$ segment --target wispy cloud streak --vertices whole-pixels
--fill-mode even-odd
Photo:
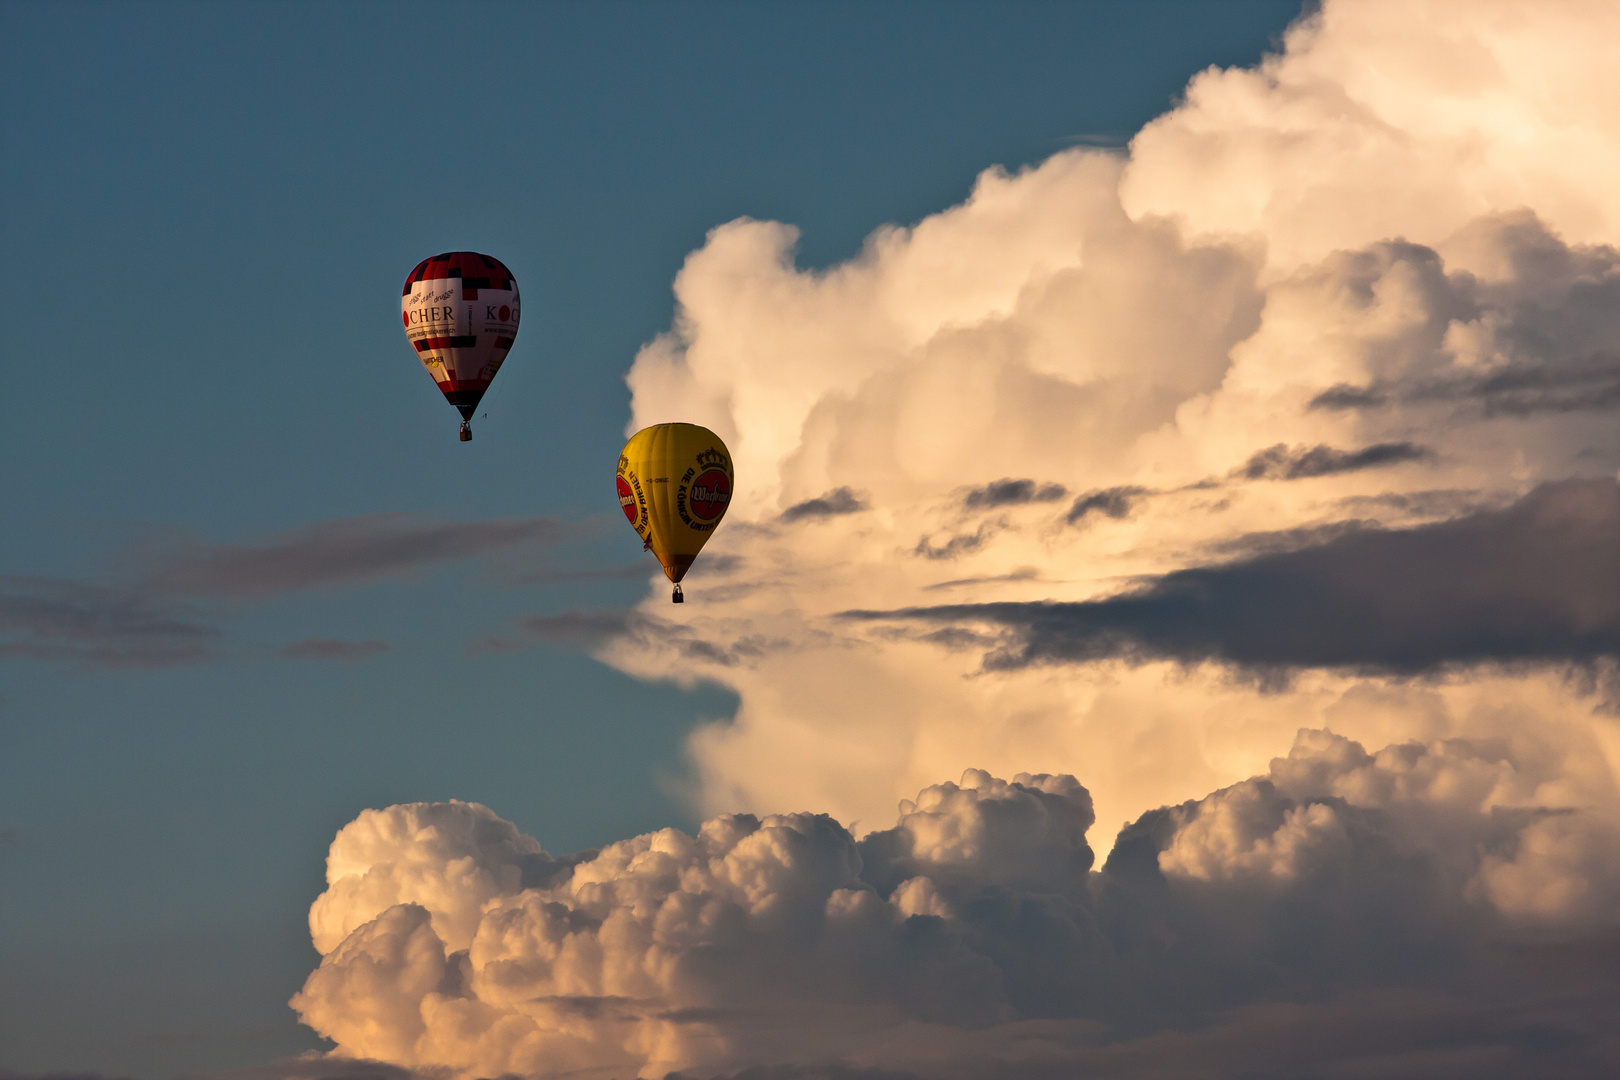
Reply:
[[[785,510],[781,516],[782,521],[790,523],[807,519],[833,517],[856,513],[868,509],[866,500],[852,488],[845,485],[820,496],[797,503]]]
[[[159,593],[257,600],[279,594],[369,582],[384,578],[405,576],[426,565],[469,559],[526,544],[553,544],[578,533],[574,528],[549,518],[496,519],[487,521],[451,522],[418,519],[404,514],[393,513],[362,516],[315,524],[260,543],[200,546],[175,558],[152,573],[147,586]]]
[[[193,542],[152,559],[121,585],[32,577],[0,577],[0,657],[87,663],[104,667],[160,667],[211,661],[223,656],[227,634],[218,624],[222,601],[255,602],[286,594],[361,585],[403,577],[430,566],[558,543],[581,534],[584,528],[547,518],[517,518],[451,523],[399,514],[379,514],[322,522],[259,542],[212,545]],[[295,659],[364,660],[389,649],[384,642],[312,638],[283,646],[278,655]]]
[[[345,662],[356,662],[366,660],[389,650],[390,646],[385,642],[373,640],[355,642],[339,639],[311,638],[284,646],[278,655],[292,659],[331,660]]]
[[[9,577],[0,579],[0,656],[85,662],[102,667],[159,667],[193,663],[213,658],[222,633],[190,609],[132,591],[58,579]]]
[[[1278,444],[1255,453],[1235,475],[1252,480],[1296,480],[1432,459],[1435,455],[1432,450],[1410,442],[1377,443],[1357,450],[1343,450],[1324,445],[1309,447],[1290,447],[1284,444]]]

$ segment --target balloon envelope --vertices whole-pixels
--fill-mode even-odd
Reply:
[[[730,453],[718,436],[704,427],[683,423],[666,423],[643,429],[630,438],[620,456],[615,484],[624,514],[660,562],[671,582],[679,583],[729,507],[734,477]]]
[[[469,420],[514,343],[520,317],[519,293],[513,274],[500,262],[487,255],[465,251],[440,254],[420,262],[405,281],[402,300],[402,317],[407,339],[451,405],[459,410],[465,422]],[[463,423],[463,438],[469,437]]]

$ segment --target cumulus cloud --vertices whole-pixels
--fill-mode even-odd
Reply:
[[[691,836],[668,829],[560,860],[476,803],[418,804],[368,812],[338,835],[311,923],[323,960],[292,1004],[346,1056],[372,1056],[453,1075],[774,1075],[1055,1076],[1110,1062],[1111,1075],[1150,1076],[1202,1052],[1210,1076],[1300,1065],[1394,1056],[1432,1076],[1508,1076],[1544,1052],[1555,993],[1563,993],[1557,1051],[1569,1076],[1597,1076],[1620,1061],[1620,1043],[1603,1033],[1616,1014],[1613,970],[1586,965],[1575,989],[1545,966],[1576,941],[1600,945],[1620,930],[1620,834],[1613,795],[1600,806],[1562,804],[1556,767],[1533,746],[1456,740],[1392,745],[1374,753],[1332,732],[1306,729],[1266,773],[1192,801],[1151,811],[1125,829],[1099,872],[1086,834],[1095,819],[1090,794],[1072,775],[1018,775],[1010,783],[975,769],[901,803],[895,825],[860,838],[826,814],[720,815]],[[1255,1043],[1284,1022],[1340,1044]],[[1394,1014],[1407,1017],[1397,1031],[1357,1041]]]
[[[1612,92],[1614,74],[1597,43],[1620,33],[1620,12],[1601,0],[1545,6],[1510,0],[1435,0],[1416,6],[1385,0],[1330,0],[1290,28],[1283,50],[1252,69],[1208,69],[1188,84],[1184,104],[1152,122],[1133,139],[1124,199],[1133,214],[1172,214],[1197,231],[1264,235],[1278,266],[1300,265],[1377,238],[1401,236],[1432,243],[1491,213],[1530,207],[1574,243],[1610,243],[1620,231],[1620,207],[1606,179],[1620,164],[1620,116]]]
[[[1620,120],[1602,30],[1617,18],[1611,4],[1570,2],[1556,16],[1512,0],[1328,0],[1292,26],[1279,52],[1254,69],[1206,71],[1122,153],[1079,147],[1015,173],[989,168],[960,205],[873,234],[857,258],[813,273],[795,266],[791,225],[742,219],[717,227],[676,276],[677,319],[634,360],[631,428],[674,419],[706,424],[746,463],[727,519],[700,559],[737,559],[673,611],[656,591],[641,610],[663,623],[608,637],[597,655],[639,677],[724,682],[741,700],[735,719],[702,727],[688,745],[704,811],[820,806],[849,821],[878,820],[892,801],[962,767],[1086,773],[1100,817],[1113,822],[1256,773],[1303,722],[1371,741],[1481,736],[1497,729],[1493,707],[1572,740],[1604,723],[1605,697],[1573,670],[1615,654],[1612,488],[1620,467],[1614,364],[1620,353],[1620,192],[1608,179],[1620,157]],[[849,620],[847,612],[908,613],[905,619]]]

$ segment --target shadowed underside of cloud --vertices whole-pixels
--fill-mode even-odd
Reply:
[[[1510,507],[1405,531],[1356,530],[1314,547],[1167,574],[1138,591],[1106,600],[1077,603],[995,603],[846,613],[852,619],[997,624],[1010,634],[984,661],[992,670],[1113,658],[1224,662],[1256,669],[1343,667],[1415,673],[1451,663],[1571,660],[1620,656],[1620,483],[1573,480],[1544,484]]]
[[[919,1080],[917,1073],[878,1068],[868,1068],[844,1064],[823,1064],[819,1065],[779,1065],[757,1066],[726,1075],[697,1072],[677,1072],[668,1074],[664,1080]]]
[[[424,565],[471,558],[519,545],[555,543],[577,532],[575,528],[549,518],[504,519],[464,522],[422,520],[392,512],[324,522],[291,532],[267,543],[204,547],[175,559],[152,575],[148,587],[161,593],[246,599],[405,575]]]
[[[1497,1006],[1447,994],[1396,989],[1352,994],[1324,1004],[1272,1003],[1236,1009],[1183,1030],[1165,1031],[1117,1042],[1094,1041],[1053,1024],[1022,1024],[1021,1041],[1033,1051],[1017,1062],[996,1062],[993,1075],[1011,1080],[1073,1080],[1077,1077],[1107,1077],[1113,1080],[1160,1080],[1164,1077],[1282,1079],[1329,1076],[1343,1080],[1454,1078],[1458,1080],[1595,1080],[1619,1057],[1615,1039],[1569,1011],[1569,995],[1545,984],[1535,999]],[[780,1065],[756,1067],[731,1074],[691,1071],[672,1074],[666,1080],[928,1080],[985,1076],[980,1061],[913,1072],[845,1065]],[[1620,954],[1612,942],[1602,942],[1600,950]]]
[[[260,1065],[231,1069],[194,1076],[189,1080],[426,1080],[429,1075],[382,1061],[321,1055],[312,1052],[293,1058],[286,1058]],[[11,1080],[1,1071],[0,1080]],[[36,1080],[36,1078],[18,1078],[18,1080]]]

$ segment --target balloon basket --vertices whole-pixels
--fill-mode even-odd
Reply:
[[[463,422],[460,428],[459,437],[459,441],[466,442],[472,440],[472,435],[469,423]]]
[[[684,597],[681,587],[678,583],[673,587],[672,602],[677,604],[684,603]]]

